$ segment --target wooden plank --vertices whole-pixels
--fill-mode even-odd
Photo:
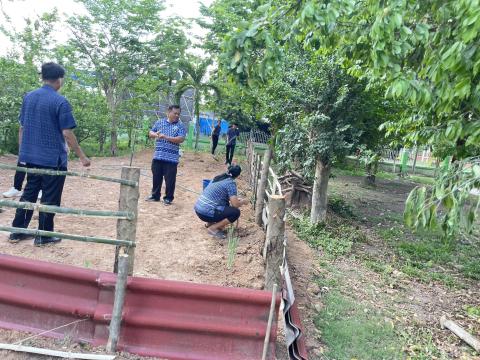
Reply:
[[[451,331],[480,354],[480,340],[476,338],[465,330],[460,326],[454,322],[445,318],[443,315],[440,321],[441,327],[449,329]]]

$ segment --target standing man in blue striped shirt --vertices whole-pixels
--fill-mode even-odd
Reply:
[[[24,162],[27,168],[34,168],[67,171],[67,146],[74,151],[84,167],[90,166],[90,160],[85,155],[79,145],[73,131],[76,125],[71,106],[67,99],[58,93],[59,89],[63,86],[65,71],[63,67],[58,64],[50,62],[42,65],[41,74],[44,85],[40,88],[29,93],[24,97],[19,118],[20,125],[19,132],[19,162]],[[35,203],[40,191],[42,191],[41,204],[60,206],[65,179],[65,176],[55,176],[29,173],[24,191],[20,201]],[[33,212],[33,210],[17,209],[12,226],[19,228],[28,228]],[[54,214],[39,211],[39,219],[38,230],[54,231]],[[52,237],[36,236],[34,242],[36,246],[60,242],[60,238]],[[10,242],[16,242],[28,239],[29,236],[21,233],[11,233],[9,238]]]
[[[165,194],[163,201],[165,205],[170,205],[174,199],[174,195],[176,180],[177,168],[179,160],[179,146],[185,140],[186,132],[185,128],[179,120],[181,110],[179,105],[172,105],[168,107],[167,118],[156,121],[149,133],[149,138],[156,139],[155,150],[153,157],[151,169],[153,177],[152,194],[145,200],[150,201],[160,201],[162,182],[165,177]]]

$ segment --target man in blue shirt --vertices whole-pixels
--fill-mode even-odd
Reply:
[[[63,171],[67,171],[67,146],[75,152],[84,166],[89,166],[90,162],[81,149],[72,130],[76,125],[69,102],[57,92],[63,85],[65,71],[63,67],[55,63],[44,63],[41,69],[42,78],[44,85],[40,88],[29,93],[24,97],[19,118],[20,125],[19,132],[19,162],[24,162],[28,168],[49,169]],[[37,174],[28,174],[25,188],[20,201],[25,202],[36,202],[38,194],[42,189],[41,204],[59,206],[66,176],[56,176]],[[17,209],[12,227],[27,228],[30,222],[33,212],[32,210]],[[40,212],[38,230],[54,231],[54,214]],[[62,241],[58,238],[50,237],[36,236],[34,242],[36,246]],[[10,242],[16,242],[30,238],[29,236],[21,233],[10,233]]]
[[[240,134],[236,124],[232,124],[228,131],[227,132],[226,153],[226,160],[225,164],[231,165],[232,163],[237,138]]]
[[[214,128],[212,132],[211,139],[212,137],[212,145],[211,154],[214,155],[215,155],[215,151],[218,144],[218,142],[221,130],[221,122],[220,118],[217,122],[217,124]]]
[[[165,205],[169,205],[173,202],[176,180],[177,168],[179,160],[179,146],[184,141],[186,133],[185,126],[179,121],[180,113],[180,105],[172,105],[168,107],[167,118],[156,121],[149,133],[150,139],[156,139],[155,150],[153,157],[151,169],[153,177],[152,195],[145,200],[150,201],[160,201],[162,182],[165,177],[165,194],[163,201]]]
[[[194,209],[198,217],[203,221],[207,223],[206,226],[209,234],[218,238],[225,238],[223,231],[226,226],[235,222],[240,216],[240,212],[239,208],[243,205],[248,204],[248,200],[237,198],[237,188],[235,180],[240,174],[241,170],[240,166],[236,165],[228,168],[227,173],[216,176],[212,181],[205,189],[195,204]]]

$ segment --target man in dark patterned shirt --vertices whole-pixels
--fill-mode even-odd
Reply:
[[[179,146],[184,141],[186,134],[185,126],[179,121],[180,113],[180,105],[172,105],[168,107],[167,118],[156,121],[149,133],[149,138],[156,139],[155,150],[151,167],[153,178],[152,195],[145,200],[150,201],[160,201],[162,182],[165,177],[165,195],[163,199],[165,205],[169,205],[173,202],[176,180],[177,168],[179,160]]]
[[[19,118],[20,125],[19,132],[20,149],[19,154],[19,162],[24,162],[28,168],[48,169],[63,171],[67,171],[67,146],[75,152],[84,166],[89,166],[90,162],[81,149],[72,130],[76,125],[71,106],[67,100],[57,92],[63,85],[65,71],[63,67],[55,63],[46,63],[42,65],[41,74],[44,85],[40,88],[29,93],[24,97]],[[41,204],[59,206],[66,176],[56,176],[37,174],[28,174],[25,188],[20,201],[25,202],[36,202],[38,194],[42,189]],[[12,227],[27,228],[32,217],[33,210],[17,209]],[[38,230],[54,231],[54,214],[40,212]],[[61,239],[54,237],[35,236],[34,244],[38,246],[46,244],[59,242]],[[29,236],[21,233],[10,233],[10,242],[16,242],[30,238]]]

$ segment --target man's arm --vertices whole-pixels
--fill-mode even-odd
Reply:
[[[159,139],[163,139],[170,142],[177,144],[181,144],[185,139],[185,137],[181,136],[174,137],[170,137],[163,134],[159,134],[158,137]]]
[[[170,137],[159,132],[155,132],[151,131],[150,130],[149,135],[150,138],[163,139],[170,142],[177,144],[184,142],[185,138],[184,136]]]
[[[88,159],[85,155],[83,151],[80,147],[78,143],[77,139],[75,135],[71,129],[64,129],[62,131],[68,145],[70,149],[72,149],[79,158],[82,163],[82,165],[86,167],[90,166],[90,159]]]
[[[248,203],[250,202],[246,199],[241,199],[234,195],[229,198],[229,203],[230,201],[231,206],[238,208],[244,205],[250,204]]]

